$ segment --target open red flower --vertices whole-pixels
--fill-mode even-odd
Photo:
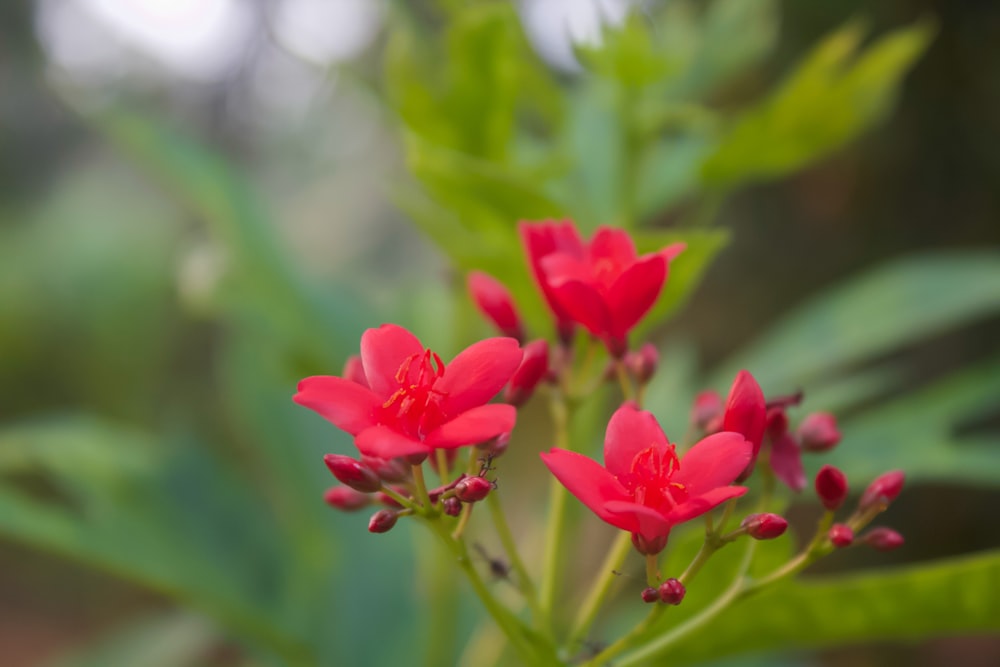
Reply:
[[[680,459],[651,413],[639,410],[627,403],[615,412],[607,427],[604,451],[605,467],[581,454],[556,448],[541,454],[543,461],[562,484],[601,519],[614,526],[633,533],[633,542],[642,553],[657,553],[665,547],[669,533],[673,526],[697,517],[729,499],[746,493],[746,487],[729,486],[751,461],[753,445],[737,432],[722,432],[703,438]]]
[[[361,339],[361,360],[367,386],[353,380],[331,376],[313,376],[300,381],[294,401],[317,412],[338,427],[354,436],[357,448],[364,455],[386,459],[430,452],[438,448],[449,449],[486,441],[512,430],[516,419],[516,409],[511,405],[487,404],[508,382],[520,363],[522,352],[516,340],[509,338],[491,338],[473,344],[445,365],[438,355],[426,349],[412,333],[397,325],[385,324],[379,328],[366,330]]]
[[[560,325],[566,321],[577,322],[603,340],[612,354],[619,358],[627,350],[626,335],[651,308],[660,294],[667,278],[669,262],[686,247],[683,243],[670,245],[659,251],[638,257],[633,241],[625,231],[604,226],[599,228],[589,243],[583,243],[570,222],[545,222],[537,224],[521,223],[520,230],[535,276]]]

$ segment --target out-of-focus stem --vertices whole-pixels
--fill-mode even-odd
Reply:
[[[571,650],[586,637],[605,599],[616,576],[616,572],[620,569],[631,548],[630,533],[622,531],[618,535],[609,550],[599,571],[599,577],[591,589],[576,618],[568,643]]]
[[[517,577],[517,584],[523,595],[536,621],[540,620],[541,614],[537,597],[537,592],[517,549],[515,542],[497,493],[493,492],[486,498],[498,536]]]
[[[415,493],[420,502],[423,506],[422,512],[429,515],[433,513],[432,506],[428,492],[423,472],[422,464],[411,465],[414,482],[414,487]]]
[[[568,493],[559,481],[553,476],[550,483],[550,506],[544,544],[544,562],[539,594],[540,620],[541,625],[551,637],[553,633],[553,611],[565,541],[563,534],[565,529],[565,511]],[[569,450],[569,409],[561,394],[555,392],[550,403],[555,432],[555,440],[557,447]]]

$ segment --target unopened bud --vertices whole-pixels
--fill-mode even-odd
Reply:
[[[672,605],[679,605],[685,597],[686,589],[682,583],[677,578],[670,578],[663,582],[660,586],[658,590],[659,597],[662,602]]]
[[[889,551],[902,547],[905,541],[903,536],[898,532],[886,527],[876,527],[867,532],[861,539],[864,543],[873,548],[880,551]]]
[[[488,456],[495,458],[502,456],[507,450],[511,436],[510,432],[505,432],[486,442],[478,444],[477,448],[483,452]]]
[[[365,374],[361,358],[357,355],[353,355],[348,357],[345,363],[342,374],[343,379],[348,380],[365,387],[369,387],[366,375]]]
[[[453,496],[445,499],[443,502],[443,510],[446,515],[454,517],[458,516],[462,510],[462,503],[458,498]]]
[[[346,456],[331,454],[324,455],[324,461],[331,472],[341,483],[363,493],[369,493],[379,490],[382,485],[380,478],[372,469],[360,462]]]
[[[813,452],[825,452],[835,447],[840,441],[841,435],[837,427],[836,419],[832,414],[824,412],[817,412],[806,416],[795,432],[803,450]]]
[[[660,601],[660,596],[658,590],[651,587],[647,587],[641,592],[642,600],[646,603],[652,603]]]
[[[631,538],[632,544],[639,553],[645,555],[654,555],[659,553],[666,547],[668,535],[656,536],[651,538],[647,538],[638,533],[632,533]]]
[[[374,471],[377,476],[385,482],[392,483],[400,483],[408,480],[411,474],[410,467],[400,458],[386,459],[362,455],[361,462]]]
[[[845,474],[837,468],[830,465],[825,465],[818,471],[815,481],[815,491],[826,509],[830,511],[835,511],[842,505],[848,494],[848,483]]]
[[[761,540],[767,540],[774,539],[781,536],[787,530],[788,524],[787,520],[779,515],[772,513],[758,513],[749,515],[741,522],[741,527],[745,529],[748,535],[754,539]]]
[[[874,480],[866,489],[859,503],[859,510],[866,511],[877,505],[887,505],[897,498],[903,487],[905,476],[903,472],[898,470],[885,473]]]
[[[695,398],[690,417],[692,425],[701,430],[707,432],[715,430],[721,425],[721,419],[723,412],[723,405],[721,397],[716,391],[701,391]],[[713,425],[717,428],[709,428]]]
[[[468,276],[467,284],[470,295],[477,308],[489,322],[493,324],[502,334],[516,339],[520,342],[524,341],[524,331],[522,322],[510,293],[504,285],[489,275],[478,271],[473,271]]]
[[[647,384],[654,375],[659,363],[659,353],[655,346],[651,343],[647,342],[641,346],[639,350],[627,353],[624,362],[630,373],[640,385]]]
[[[374,533],[385,533],[392,529],[396,523],[398,518],[398,513],[392,510],[387,509],[383,509],[372,515],[369,522],[368,531]]]
[[[512,405],[520,406],[530,398],[537,386],[547,376],[549,365],[549,354],[548,341],[541,339],[527,344],[523,348],[523,355],[521,363],[511,378],[504,392],[504,401]]]
[[[455,487],[455,495],[461,502],[472,503],[483,500],[493,488],[493,484],[488,480],[482,477],[475,476],[462,479]]]
[[[835,548],[843,548],[851,545],[854,540],[854,532],[852,528],[845,524],[838,523],[831,526],[828,532],[828,538]]]
[[[371,501],[371,496],[346,486],[336,486],[327,490],[324,495],[324,501],[330,506],[342,511],[355,511],[369,505]]]

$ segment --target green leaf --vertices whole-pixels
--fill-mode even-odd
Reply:
[[[863,412],[842,425],[843,441],[835,450],[824,456],[824,462],[840,467],[850,479],[869,480],[890,469],[903,468],[909,478],[1000,485],[1000,450],[997,446],[997,432],[963,432],[963,427],[988,414],[1000,405],[1000,356],[922,389],[912,392]]]
[[[684,242],[688,246],[670,265],[668,280],[663,292],[657,302],[636,330],[637,340],[650,330],[663,322],[683,306],[697,287],[706,271],[717,254],[729,241],[729,232],[721,229],[709,230],[666,231],[638,230],[633,234],[638,252],[641,254],[661,249],[673,243]]]
[[[110,665],[142,665],[146,667],[177,667],[181,665],[195,665],[219,642],[219,636],[213,625],[205,619],[187,613],[175,612],[165,612],[152,615],[117,628],[111,634],[83,650],[79,650],[48,663],[48,667],[106,667]]]
[[[703,176],[709,184],[726,189],[740,182],[774,178],[798,169],[825,156],[846,143],[883,118],[891,108],[903,77],[930,42],[934,31],[928,22],[891,32],[862,49],[863,31],[857,23],[848,24],[822,41],[773,94],[740,116],[717,150],[703,165]]]
[[[672,665],[689,664],[734,654],[782,649],[813,648],[877,641],[916,639],[961,634],[986,633],[1000,631],[1000,600],[994,592],[1000,588],[1000,551],[904,568],[845,576],[816,578],[775,587],[747,600],[737,603],[663,653]],[[644,656],[649,662],[660,656],[652,654]]]
[[[726,387],[740,367],[750,370],[768,393],[776,393],[819,385],[843,368],[861,363],[906,345],[975,321],[1000,310],[1000,253],[988,251],[954,252],[904,258],[876,268],[844,284],[831,288],[783,318],[759,340],[720,369],[709,386]]]
[[[648,18],[633,10],[620,25],[604,24],[600,41],[596,46],[581,44],[576,47],[577,58],[586,68],[603,77],[616,81],[619,85],[630,88],[637,88],[655,83],[665,78],[677,68],[678,64],[668,46],[664,45],[648,24]]]

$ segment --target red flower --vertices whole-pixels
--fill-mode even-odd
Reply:
[[[807,480],[802,461],[800,446],[790,432],[788,418],[783,407],[775,407],[768,410],[766,432],[770,441],[770,452],[769,463],[776,477],[795,492],[800,492],[805,488]]]
[[[566,488],[605,522],[633,533],[633,542],[642,553],[656,553],[663,549],[673,526],[701,515],[728,499],[742,495],[747,488],[728,486],[749,465],[753,445],[738,433],[722,432],[707,437],[695,444],[680,460],[652,414],[627,404],[615,412],[608,424],[604,449],[605,467],[578,453],[555,448],[541,455],[548,468]]]
[[[512,337],[522,343],[525,337],[523,324],[510,293],[504,285],[488,274],[478,271],[471,271],[467,279],[467,287],[475,305],[487,320],[493,324],[502,335]]]
[[[516,419],[516,409],[510,405],[487,404],[509,380],[521,361],[522,353],[516,341],[510,338],[490,338],[474,344],[459,354],[446,366],[434,352],[425,349],[414,335],[402,327],[386,324],[377,329],[368,329],[361,338],[361,359],[367,386],[342,377],[316,376],[301,380],[294,401],[313,410],[355,437],[355,444],[363,455],[387,459],[416,454],[425,454],[439,448],[449,449],[486,441],[512,429]]]
[[[667,277],[669,262],[685,248],[684,243],[674,244],[654,253],[638,256],[632,240],[625,231],[608,227],[600,227],[589,244],[584,244],[570,221],[558,223],[549,221],[535,224],[521,223],[519,229],[535,278],[556,318],[561,336],[571,329],[571,322],[579,323],[604,341],[613,355],[620,357],[626,350],[626,335],[651,308],[660,294]]]

